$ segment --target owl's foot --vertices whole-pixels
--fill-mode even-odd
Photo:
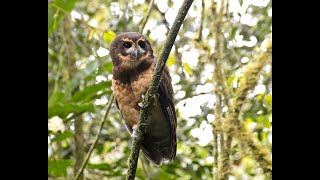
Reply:
[[[138,128],[139,127],[135,124],[134,126],[133,124],[132,131],[133,129],[131,136],[133,138],[137,137],[136,132]]]
[[[143,103],[142,102],[145,96],[144,95],[140,96],[142,97],[142,101],[139,103],[138,104],[139,107],[143,108]]]

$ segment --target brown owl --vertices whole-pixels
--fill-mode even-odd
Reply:
[[[150,43],[146,37],[136,32],[125,32],[116,37],[111,44],[110,49],[110,54],[113,64],[113,74],[112,85],[117,107],[121,113],[128,131],[133,137],[137,127],[142,99],[149,87],[156,64],[157,59],[154,57],[152,48]],[[176,125],[177,127],[176,114],[173,99],[173,91],[171,83],[171,78],[167,67],[165,67],[158,90],[158,95],[154,103],[150,114],[147,120],[147,131],[142,142],[141,147],[143,153],[151,162],[157,166],[161,166],[163,162],[170,162],[175,158],[177,145],[176,140]]]

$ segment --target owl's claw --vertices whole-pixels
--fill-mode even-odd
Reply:
[[[138,126],[137,125],[133,125],[132,130],[133,130],[131,136],[133,138],[137,137],[136,133]]]
[[[138,106],[142,108],[143,107],[143,103],[142,102],[145,96],[145,95],[142,94],[142,96],[141,94],[142,100],[139,104],[138,102]]]

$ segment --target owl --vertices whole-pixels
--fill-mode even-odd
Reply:
[[[112,41],[109,52],[113,63],[113,72],[112,86],[115,99],[116,105],[121,114],[127,129],[131,136],[134,136],[138,123],[139,117],[139,113],[144,95],[148,89],[155,69],[157,60],[153,53],[153,50],[150,43],[146,37],[136,32],[126,32],[121,34],[120,34]],[[141,145],[141,149],[146,158],[155,165],[159,166],[165,163],[171,162],[176,156],[176,149],[177,145],[176,140],[176,131],[177,121],[173,98],[173,92],[170,75],[167,66],[162,73],[161,81],[157,93],[157,95],[152,105],[152,108],[147,120],[146,132]]]

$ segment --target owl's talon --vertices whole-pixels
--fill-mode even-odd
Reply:
[[[145,95],[140,96],[142,97],[143,100],[145,96]]]
[[[138,106],[142,108],[143,106],[142,102],[138,103]]]
[[[136,132],[136,130],[133,130],[133,134],[132,132],[131,137],[133,138],[137,137]]]
[[[136,133],[138,126],[137,125],[133,125],[132,130],[133,130],[131,136],[133,138],[137,137]]]

